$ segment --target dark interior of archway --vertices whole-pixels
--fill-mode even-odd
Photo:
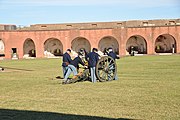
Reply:
[[[161,35],[156,39],[155,46],[155,52],[158,53],[176,53],[176,43],[172,36],[168,35]]]
[[[0,57],[5,57],[4,50],[2,50],[3,52],[0,52]],[[0,43],[3,43],[1,44],[0,44],[0,48],[2,44],[3,47],[1,48],[4,48],[4,44],[2,40],[0,38]],[[1,50],[0,50],[0,51],[1,51]]]
[[[71,44],[71,49],[76,52],[78,52],[82,49],[86,50],[88,52],[92,51],[91,50],[91,46],[88,40],[83,38],[79,38],[74,40],[73,41]]]
[[[62,53],[60,49],[55,49],[53,52],[54,55],[57,56],[62,56]]]
[[[32,49],[28,52],[29,56],[30,57],[36,57],[36,50]]]
[[[5,57],[5,54],[1,54],[0,52],[0,57]]]
[[[129,38],[127,44],[126,44],[128,47],[126,49],[129,54],[133,53],[131,52],[136,52],[136,54],[147,54],[147,45],[145,39],[141,37],[137,36],[133,36]]]
[[[127,51],[128,51],[130,55],[132,51],[136,51],[138,55],[139,54],[147,54],[147,51],[142,48],[142,51],[140,47],[141,46],[137,46],[133,45],[129,47],[128,47]]]
[[[119,46],[118,42],[115,38],[111,37],[105,37],[103,38],[99,41],[98,48],[102,53],[106,54],[108,48],[112,48],[115,53],[118,54],[119,54]]]
[[[47,40],[46,41],[44,44],[44,51],[46,51],[54,55],[55,56],[62,56],[63,54],[63,47],[61,41],[57,39],[51,38]]]

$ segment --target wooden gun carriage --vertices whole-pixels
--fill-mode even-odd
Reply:
[[[96,74],[97,80],[101,82],[110,81],[114,79],[117,72],[117,66],[113,58],[108,56],[104,56],[100,58],[97,63],[95,68],[96,70]],[[78,74],[72,77],[73,78],[68,80],[64,83],[62,84],[69,84],[82,81],[90,80],[90,70],[87,68],[83,68],[83,71],[78,73]]]

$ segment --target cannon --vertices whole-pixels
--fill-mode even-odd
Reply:
[[[117,67],[116,63],[112,57],[108,56],[104,56],[100,58],[97,63],[95,69],[96,67],[96,76],[98,81],[101,82],[110,81],[114,79],[117,72]],[[82,81],[90,80],[90,70],[87,68],[83,68],[83,71],[78,73],[78,74],[72,77],[72,79],[68,79],[65,83],[64,81],[63,84],[69,84]]]

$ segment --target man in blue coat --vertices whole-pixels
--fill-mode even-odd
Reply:
[[[112,47],[108,48],[108,54],[107,55],[113,58],[115,62],[116,59],[120,59],[119,55],[118,57],[117,55],[114,51],[113,53],[113,49],[111,48]],[[118,80],[118,77],[116,73],[114,80]],[[115,66],[111,66],[113,67]],[[112,69],[113,69],[114,68],[112,68]]]
[[[70,62],[70,63],[67,67],[67,73],[65,75],[63,84],[66,84],[68,82],[68,78],[70,75],[72,71],[74,76],[77,75],[77,69],[79,66],[80,63],[83,67],[85,65],[83,61],[82,60],[83,55],[80,53],[78,53],[78,56]]]
[[[88,60],[88,65],[90,69],[91,77],[92,82],[95,83],[96,81],[96,73],[95,68],[97,63],[99,59],[99,55],[98,52],[97,54],[98,50],[97,48],[93,48],[92,51],[93,52],[88,53],[86,56],[87,62]]]
[[[63,77],[65,77],[67,70],[69,64],[72,60],[70,55],[71,51],[72,50],[68,49],[67,50],[63,55],[63,60],[62,64],[63,70]]]

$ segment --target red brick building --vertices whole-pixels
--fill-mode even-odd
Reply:
[[[137,54],[148,54],[171,53],[180,53],[180,19],[173,19],[169,20],[149,20],[127,21],[109,22],[87,23],[49,24],[40,24],[32,25],[28,27],[19,28],[14,25],[0,25],[0,57],[11,58],[17,55],[20,59],[24,56],[36,57],[40,58],[45,57],[47,53],[52,54],[56,56],[61,55],[67,48],[71,48],[72,50],[77,51],[81,48],[85,48],[88,52],[94,47],[95,47],[102,51],[106,48],[111,47],[119,54],[122,56],[129,55],[132,47],[137,50]]]

